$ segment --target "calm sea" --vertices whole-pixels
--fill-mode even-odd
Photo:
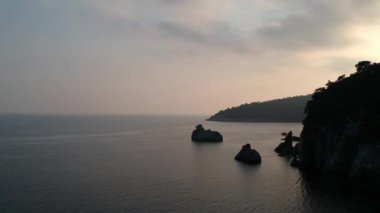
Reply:
[[[235,212],[379,212],[378,198],[352,192],[334,184],[324,184],[304,180],[298,170],[289,166],[289,159],[278,157],[273,150],[280,141],[282,132],[292,130],[298,136],[303,125],[297,123],[228,123],[206,122],[204,117],[186,116],[47,116],[3,115],[0,119],[0,212]],[[193,143],[190,139],[191,133],[197,123],[202,123],[205,127],[220,131],[224,136],[224,142],[219,144],[205,144]],[[244,165],[233,159],[244,143],[249,143],[262,155],[262,164],[257,166]]]

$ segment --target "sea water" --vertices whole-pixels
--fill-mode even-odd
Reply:
[[[203,116],[123,116],[1,115],[0,120],[0,212],[360,212],[375,212],[379,210],[378,198],[348,191],[333,184],[313,183],[306,181],[298,170],[289,166],[289,158],[279,157],[273,150],[281,141],[281,132],[293,131],[293,135],[299,135],[302,128],[301,123],[234,123],[206,122]],[[224,143],[196,143],[191,141],[191,133],[197,124],[221,132],[224,137]],[[248,143],[261,154],[262,161],[261,165],[245,165],[233,159],[245,143]]]

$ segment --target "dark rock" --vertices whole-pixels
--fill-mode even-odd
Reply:
[[[222,142],[223,140],[223,136],[218,132],[217,131],[205,130],[201,124],[197,125],[195,130],[192,132],[192,136],[191,137],[193,141],[200,142]]]
[[[274,151],[278,153],[281,156],[287,156],[291,155],[293,151],[292,142],[293,137],[292,135],[292,131],[290,131],[283,140],[284,140],[284,142],[279,144],[275,149]]]
[[[293,136],[292,140],[295,141],[300,142],[300,137],[296,136]]]
[[[291,155],[294,156],[298,156],[299,154],[300,147],[300,143],[296,143],[296,145],[292,148],[292,152]]]
[[[349,177],[351,181],[355,182],[361,188],[369,188],[380,189],[380,183],[379,179],[380,175],[380,159],[379,155],[380,151],[380,145],[366,144],[361,144],[358,148],[358,152],[354,159],[353,163],[353,167]]]
[[[245,144],[247,145],[243,145],[241,150],[239,152],[235,157],[235,160],[250,164],[257,164],[261,163],[261,157],[259,153],[256,150],[252,149],[251,148],[250,144]]]
[[[293,158],[290,164],[292,167],[298,167],[299,165],[299,161],[298,157],[293,157]]]

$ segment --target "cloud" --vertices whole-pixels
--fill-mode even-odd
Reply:
[[[100,16],[106,19],[108,28],[113,27],[110,32],[130,33],[146,35],[162,36],[162,40],[174,39],[191,44],[195,49],[203,46],[248,54],[264,49],[268,52],[279,51],[311,51],[317,49],[329,49],[345,47],[362,42],[351,32],[358,22],[362,25],[370,25],[378,20],[379,2],[374,0],[339,0],[335,1],[319,0],[288,0],[284,1],[274,0],[265,1],[227,0],[220,1],[190,0],[123,1],[117,0],[103,1],[93,0],[84,2],[96,10]],[[238,20],[235,16],[241,16]]]
[[[266,44],[269,48],[280,49],[288,51],[297,50],[303,50],[344,47],[361,41],[351,34],[352,28],[365,17],[369,26],[379,16],[373,13],[367,14],[366,12],[372,8],[378,8],[378,3],[372,0],[368,0],[364,2],[355,0],[352,1],[348,0],[328,1],[322,0],[320,1],[311,1],[303,2],[299,1],[302,9],[296,11],[284,17],[271,19],[267,20],[256,32],[259,41]]]
[[[234,32],[229,26],[224,23],[220,23],[213,25],[214,28],[207,32],[200,32],[193,28],[187,26],[183,26],[172,22],[162,22],[157,26],[165,35],[186,41],[191,42],[198,45],[211,47],[212,48],[220,48],[235,51],[242,53],[246,53],[251,52],[251,49],[243,43],[239,35],[234,34]]]
[[[334,1],[320,0],[120,0],[39,0],[25,1],[0,1],[0,65],[0,99],[8,105],[1,106],[1,111],[64,112],[138,112],[171,112],[204,113],[246,102],[309,93],[330,79],[334,79],[344,71],[351,72],[355,61],[367,59],[375,62],[380,48],[379,1],[371,0],[338,0]],[[282,86],[285,82],[297,82],[290,85]],[[64,102],[76,104],[68,106]]]
[[[114,26],[116,31],[128,33],[132,32],[136,33],[161,35],[163,40],[167,38],[178,39],[184,42],[189,42],[197,47],[206,45],[211,48],[220,48],[240,52],[248,51],[248,46],[244,46],[238,31],[220,17],[220,13],[230,5],[232,1],[228,0],[216,1],[192,0],[185,0],[181,1],[177,0],[136,1],[123,1],[114,0],[106,2],[100,1],[85,1],[90,6],[97,12],[99,17],[103,17],[108,22],[107,27]],[[134,27],[132,31],[130,27]]]

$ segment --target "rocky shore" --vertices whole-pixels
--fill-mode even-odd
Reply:
[[[291,130],[290,132],[286,133],[282,133],[282,135],[285,135],[285,138],[283,138],[284,142],[280,143],[275,149],[274,151],[278,153],[279,156],[284,157],[292,157],[292,159],[290,165],[293,167],[298,167],[299,165],[299,147],[300,143],[298,143],[299,139],[299,137],[295,136],[294,137]],[[296,143],[293,147],[293,142],[297,142]]]

